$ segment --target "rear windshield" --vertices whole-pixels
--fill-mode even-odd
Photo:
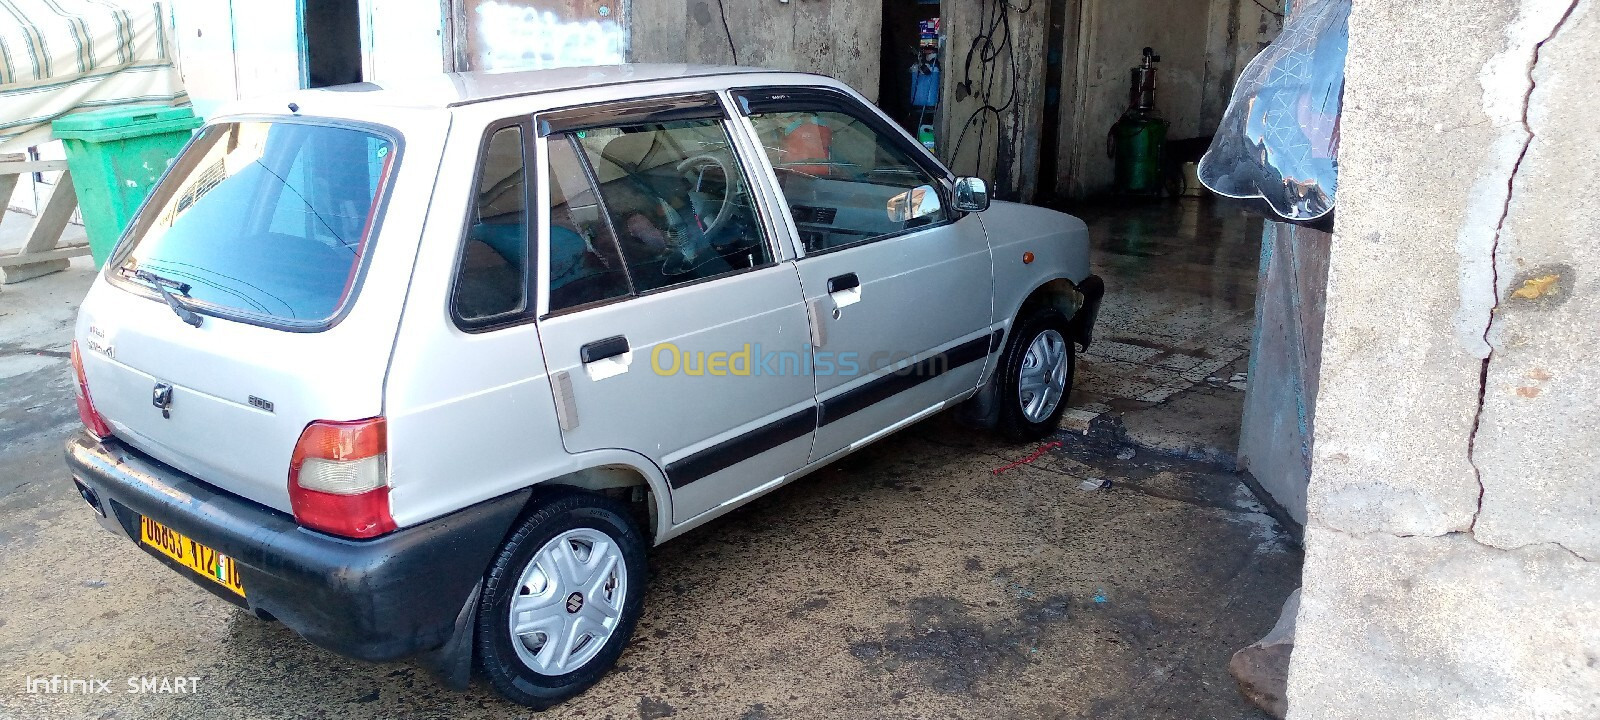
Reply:
[[[395,160],[395,141],[370,130],[293,122],[239,122],[209,126],[196,138],[154,193],[115,262],[120,279],[137,284],[136,269],[156,274],[194,308],[297,326],[321,326],[336,315],[355,285],[369,236],[378,219],[381,190]]]

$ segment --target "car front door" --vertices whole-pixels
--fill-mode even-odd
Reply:
[[[786,206],[799,255],[796,264],[813,324],[813,364],[821,413],[811,461],[858,446],[943,408],[947,402],[974,388],[999,340],[991,333],[993,265],[986,235],[977,216],[957,214],[950,204],[950,176],[906,135],[854,98],[836,90],[787,87],[734,91],[736,102],[761,148]]]
[[[540,333],[566,447],[571,453],[608,447],[641,451],[664,470],[672,490],[672,520],[682,522],[776,483],[806,463],[817,422],[813,380],[802,373],[765,372],[757,363],[763,353],[805,351],[809,325],[795,268],[775,248],[773,228],[762,218],[730,138],[728,119],[716,94],[703,94],[564,110],[535,117],[546,180],[537,194],[545,211],[539,230]]]

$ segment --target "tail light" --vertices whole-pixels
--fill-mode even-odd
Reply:
[[[350,538],[370,538],[396,529],[389,507],[386,424],[383,417],[351,422],[317,421],[307,426],[298,440],[290,465],[288,486],[292,509],[297,522],[306,527]]]
[[[86,375],[77,342],[72,341],[70,357],[76,380],[75,388],[76,402],[82,423],[93,434],[102,440],[111,436],[112,432],[108,424],[94,408],[87,383]]]

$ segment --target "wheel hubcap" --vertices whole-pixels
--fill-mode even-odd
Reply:
[[[1019,378],[1018,400],[1024,416],[1029,422],[1037,423],[1048,419],[1062,401],[1067,388],[1068,349],[1065,338],[1056,330],[1048,329],[1036,336],[1025,353]]]
[[[563,533],[542,546],[525,568],[511,605],[509,628],[518,657],[529,668],[540,675],[556,676],[577,670],[598,655],[619,624],[627,591],[627,569],[618,544],[607,533],[591,528],[579,528]]]

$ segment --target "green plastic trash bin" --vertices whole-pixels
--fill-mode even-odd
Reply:
[[[79,202],[92,255],[97,267],[103,265],[146,195],[203,121],[188,107],[131,106],[110,108],[68,116],[51,123],[55,136],[64,142],[71,177]]]

